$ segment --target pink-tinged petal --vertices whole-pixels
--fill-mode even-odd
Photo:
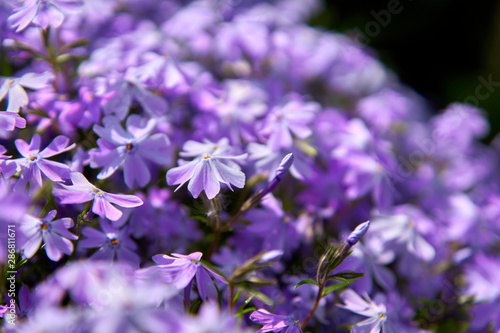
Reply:
[[[8,92],[8,105],[6,111],[11,112],[15,112],[17,113],[21,107],[26,106],[28,103],[28,96],[25,90],[20,85],[16,84],[15,84],[13,85],[12,85]]]
[[[98,125],[94,125],[93,129],[96,134],[103,139],[116,146],[120,146],[128,144],[134,138],[123,129],[118,118],[114,116],[107,116],[103,118],[103,122],[104,128]]]
[[[84,203],[90,201],[94,199],[95,193],[91,192],[84,192],[80,191],[76,192],[70,190],[58,188],[54,188],[53,191],[54,196],[58,197],[60,199],[60,203],[63,204],[75,204]]]
[[[213,198],[218,194],[220,190],[220,185],[213,172],[212,172],[210,164],[208,160],[202,160],[197,164],[192,177],[188,185],[188,190],[190,191],[194,198],[197,198],[200,194],[204,189],[206,194],[209,199]]]
[[[162,115],[166,113],[167,107],[167,103],[165,99],[139,86],[135,86],[134,95],[136,99],[145,111],[153,115]]]
[[[176,188],[175,192],[190,179],[193,177],[194,173],[198,166],[199,161],[195,160],[189,162],[177,167],[171,169],[167,171],[166,177],[168,185],[180,185]]]
[[[82,235],[86,237],[86,239],[83,239],[78,242],[78,246],[80,246],[83,248],[91,248],[100,247],[106,243],[107,239],[106,235],[102,232],[95,229],[93,228],[87,227],[82,230]]]
[[[57,181],[61,181],[64,179],[68,179],[71,171],[67,165],[57,162],[48,160],[40,159],[36,160],[36,164],[41,171],[52,181],[56,182]]]
[[[31,181],[34,179],[39,186],[40,188],[42,185],[42,176],[41,172],[39,168],[33,165],[29,167],[32,173],[31,177]],[[32,185],[31,183],[30,185]]]
[[[72,181],[74,190],[75,189],[82,190],[87,190],[91,191],[97,188],[87,180],[84,175],[78,172],[73,172],[69,175]]]
[[[33,20],[33,24],[34,23],[45,29],[50,25],[57,28],[61,25],[64,20],[64,14],[55,7],[53,6],[49,6],[44,10],[40,10]]]
[[[18,32],[26,28],[31,22],[34,18],[37,13],[37,2],[33,1],[23,7],[22,7],[8,18],[8,22],[10,23],[13,28],[17,27],[16,32]]]
[[[74,149],[73,148],[77,145],[74,143],[68,146],[69,140],[70,139],[63,135],[60,135],[55,138],[46,148],[39,153],[40,158],[41,157],[46,158]]]
[[[96,195],[94,201],[92,208],[93,212],[98,215],[102,218],[106,218],[112,221],[116,221],[121,217],[123,213],[115,207],[110,204],[104,197],[100,195]]]
[[[30,147],[28,143],[21,139],[16,139],[15,141],[15,145],[18,151],[23,157],[28,158],[29,158],[31,154]]]
[[[30,144],[29,149],[31,153],[36,152],[37,154],[40,148],[41,138],[39,134],[34,134],[30,142]]]
[[[24,75],[17,79],[17,83],[24,87],[32,89],[39,89],[43,88],[47,85],[50,80],[54,79],[54,75],[49,72],[45,72],[41,74],[32,73],[28,73]]]
[[[163,254],[157,254],[152,257],[152,259],[155,263],[163,265],[168,265],[174,263],[174,262],[176,259],[167,255]]]
[[[203,254],[202,253],[197,251],[198,252],[194,252],[188,255],[179,254],[177,253],[172,253],[172,256],[175,257],[183,259],[185,259],[188,261],[194,260],[199,261],[202,257]]]
[[[132,208],[140,206],[143,204],[143,201],[138,197],[134,195],[115,194],[107,193],[106,192],[105,196],[108,201],[119,206],[127,208]]]
[[[196,273],[197,265],[195,264],[188,264],[176,275],[174,280],[173,283],[174,287],[178,289],[182,289],[186,287],[191,282],[194,277]]]
[[[222,276],[217,273],[213,270],[206,266],[204,266],[205,269],[210,272],[215,279],[220,282],[224,284],[228,284],[227,280]]]
[[[26,120],[18,115],[17,113],[11,112],[6,112],[0,111],[0,130],[12,131],[16,128],[25,128],[26,126]]]
[[[363,321],[359,323],[358,323],[351,328],[351,332],[354,333],[377,333],[381,332],[381,330],[383,323],[382,319],[377,315]]]
[[[171,159],[170,146],[169,148],[170,142],[168,138],[165,134],[161,133],[157,133],[152,135],[148,138],[142,142],[140,144],[137,151],[140,155],[149,160],[155,163],[162,165],[169,164]]]
[[[232,190],[230,183],[238,188],[243,188],[245,184],[245,175],[242,171],[231,168],[217,160],[211,160],[210,162],[212,163],[214,171],[216,170],[215,174],[218,181],[222,182],[228,185],[228,187]]]
[[[53,220],[57,214],[57,211],[55,210],[51,210],[51,212],[50,210],[42,220],[46,222],[49,222]]]
[[[360,296],[354,291],[350,289],[346,289],[341,295],[341,298],[344,304],[336,305],[340,307],[361,315],[370,317],[378,315],[378,309],[371,303],[364,299]]]
[[[108,115],[111,114],[115,114],[117,118],[121,121],[126,117],[129,112],[130,107],[132,103],[132,93],[128,83],[124,82],[123,84],[108,101],[104,106],[104,113]]]
[[[129,154],[124,164],[124,173],[125,183],[131,190],[134,186],[134,181],[136,181],[140,187],[143,187],[149,183],[151,176],[149,169],[141,157],[135,154]]]
[[[199,294],[202,299],[205,300],[209,298],[216,299],[217,295],[213,282],[208,274],[202,265],[198,265],[196,275],[196,281]]]

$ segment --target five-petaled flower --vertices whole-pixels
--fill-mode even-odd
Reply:
[[[87,202],[93,200],[92,212],[103,218],[106,218],[112,221],[116,221],[121,217],[123,213],[111,204],[115,204],[122,207],[131,208],[139,206],[143,204],[143,201],[138,197],[133,195],[113,194],[105,192],[91,184],[81,173],[75,172],[71,172],[70,177],[73,185],[68,185],[60,184],[61,188],[54,188],[53,192],[55,196],[59,198],[62,204],[74,204]]]
[[[231,184],[241,189],[245,183],[245,175],[241,170],[239,166],[234,160],[241,160],[246,158],[247,154],[236,155],[231,147],[227,138],[223,138],[216,143],[206,140],[202,143],[190,140],[185,143],[183,147],[184,151],[180,153],[180,157],[194,157],[194,160],[188,162],[180,160],[180,166],[170,169],[166,176],[168,185],[179,185],[176,190],[189,181],[188,189],[196,199],[204,189],[208,199],[212,199],[220,192],[220,182],[225,184],[232,190]]]
[[[280,315],[273,314],[264,309],[260,309],[255,311],[250,315],[250,319],[254,322],[259,324],[264,325],[258,332],[271,332],[294,333],[302,333],[301,329],[297,322],[294,321],[292,317],[288,316]]]

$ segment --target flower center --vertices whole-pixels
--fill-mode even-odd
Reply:
[[[130,144],[128,144],[125,146],[127,150],[130,150],[128,151],[132,150],[133,146],[133,145],[129,143]]]
[[[41,227],[42,230],[47,230],[48,229],[48,225],[45,223],[43,223]]]
[[[117,245],[119,242],[119,240],[117,239],[113,239],[109,242],[113,245]]]
[[[35,161],[36,160],[36,156],[34,155],[33,155],[29,157],[30,162],[31,161]]]
[[[97,188],[94,188],[93,191],[95,193],[98,195],[100,195],[104,194],[104,191],[101,190]]]
[[[210,157],[210,155],[208,153],[204,156],[202,157],[205,159],[211,158]]]

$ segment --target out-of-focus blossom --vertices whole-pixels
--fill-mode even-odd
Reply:
[[[6,78],[0,87],[0,101],[4,99],[7,95],[8,103],[6,111],[11,112],[19,112],[19,109],[28,105],[28,95],[24,88],[35,89],[40,89],[45,87],[49,81],[53,79],[54,75],[48,71],[41,74],[28,73],[18,78]]]
[[[264,326],[257,332],[267,332],[298,333],[302,333],[301,329],[297,322],[290,316],[279,315],[273,314],[268,311],[264,309],[260,309],[255,311],[250,315],[250,319],[254,322]]]
[[[26,120],[14,112],[6,112],[0,111],[0,131],[12,131],[16,128],[25,128],[26,126]]]

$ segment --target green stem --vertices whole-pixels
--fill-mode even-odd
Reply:
[[[312,318],[314,314],[317,309],[322,298],[322,295],[327,279],[324,277],[321,282],[321,285],[318,291],[318,295],[317,296],[314,304],[311,310],[305,319],[301,324],[301,329],[304,330],[308,323]]]

